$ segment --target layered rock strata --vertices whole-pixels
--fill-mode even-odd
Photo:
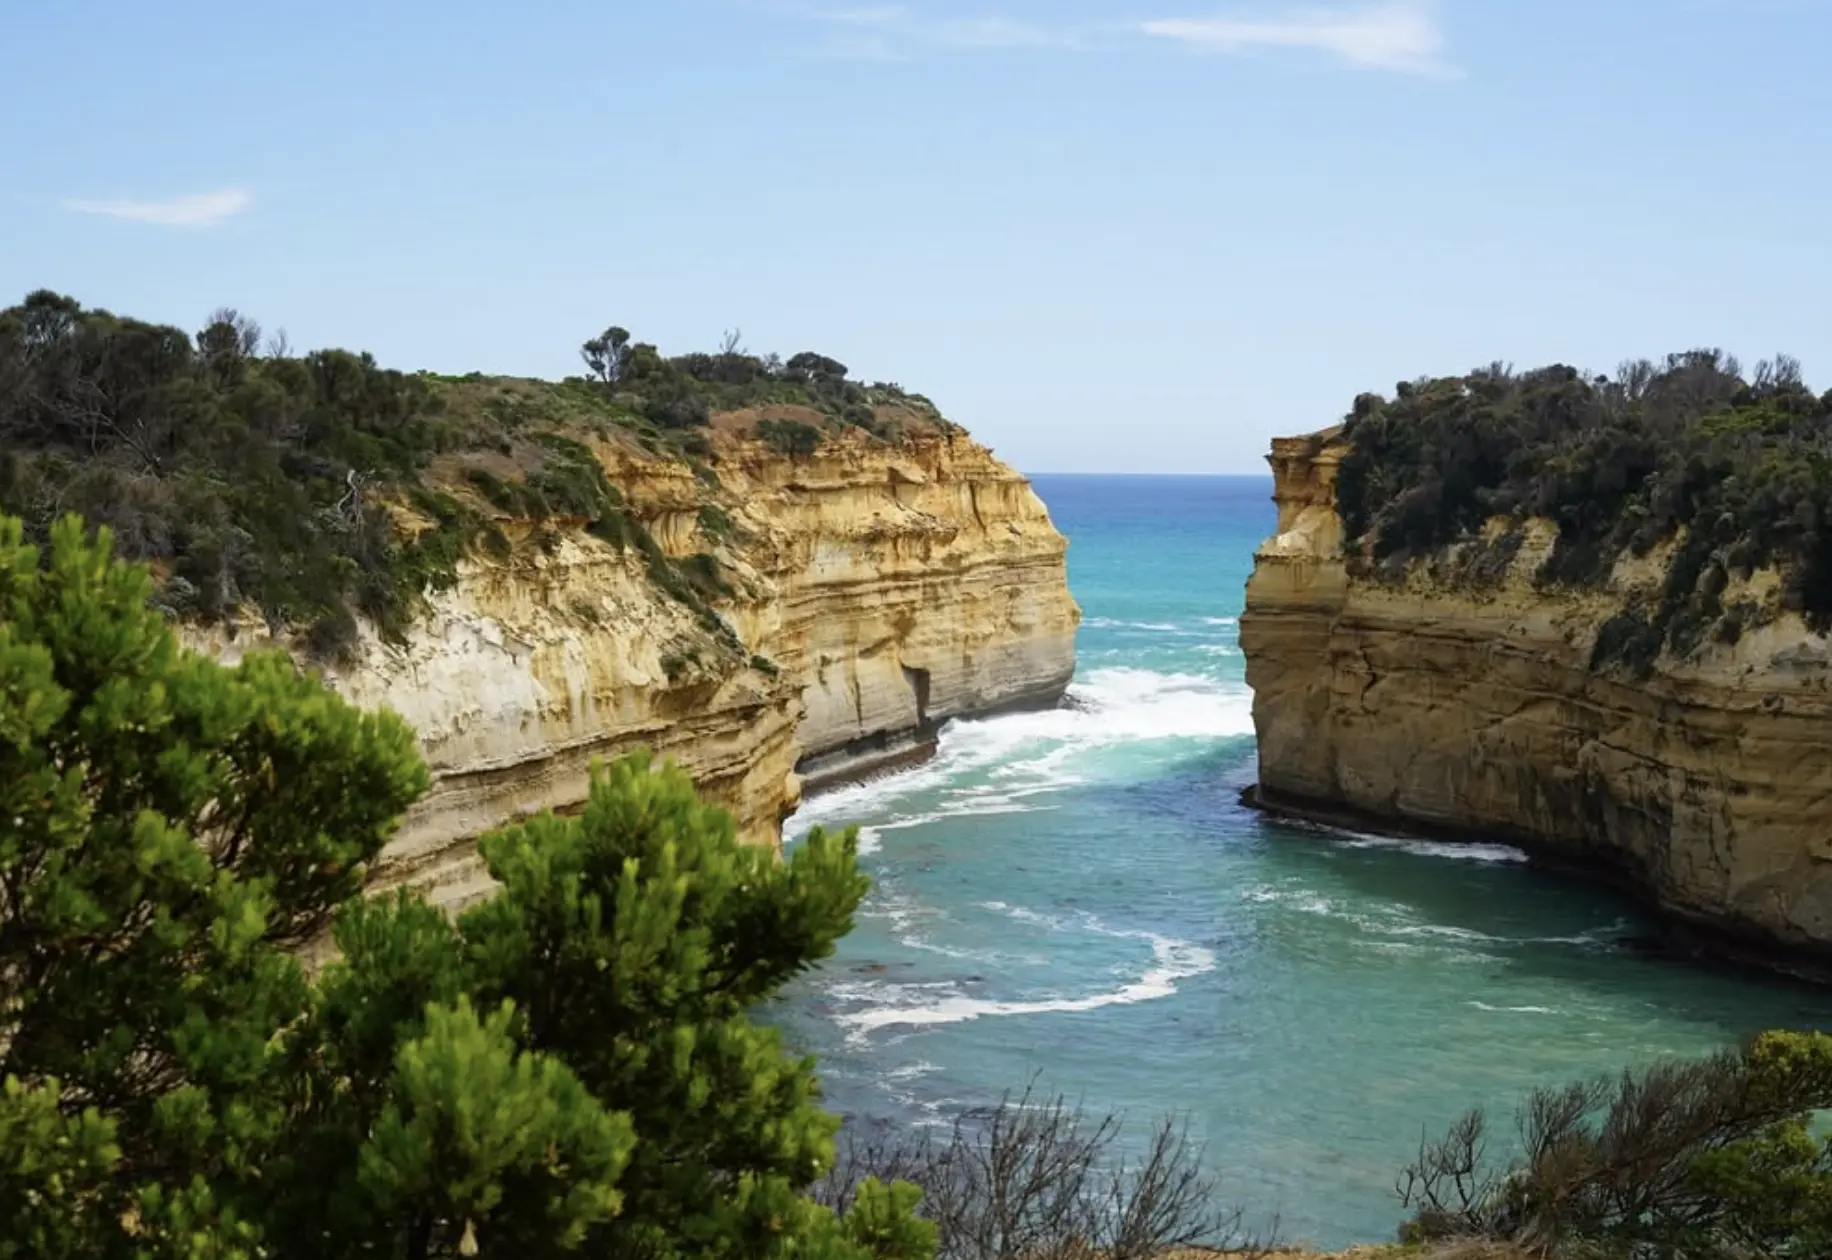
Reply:
[[[565,522],[498,521],[513,543],[507,560],[469,559],[401,646],[366,637],[354,661],[325,669],[330,683],[357,704],[394,708],[418,729],[435,784],[377,864],[377,884],[413,883],[445,904],[465,904],[489,888],[470,841],[515,816],[582,803],[590,761],[643,746],[681,762],[708,796],[731,808],[746,840],[773,845],[803,789],[922,753],[944,720],[1057,701],[1072,677],[1078,611],[1066,588],[1065,542],[1027,481],[957,429],[885,443],[856,432],[833,435],[814,455],[791,458],[738,433],[713,434],[715,476],[613,439],[595,447],[609,480],[664,553],[712,559],[718,590],[708,600],[728,632],[656,585],[638,548],[619,548]],[[253,625],[191,638],[226,660],[269,640]]]
[[[1533,579],[1555,540],[1550,522],[1490,522],[1490,531],[1515,530],[1520,544],[1502,570],[1477,583],[1449,580],[1460,569],[1455,552],[1416,564],[1397,582],[1353,575],[1345,562],[1333,483],[1344,447],[1334,431],[1273,443],[1277,532],[1257,552],[1241,628],[1259,747],[1259,799],[1266,805],[1514,841],[1539,855],[1616,878],[1709,944],[1824,974],[1832,960],[1832,715],[1827,641],[1779,606],[1777,574],[1760,572],[1725,597],[1767,608],[1770,614],[1732,644],[1714,640],[1683,659],[1662,656],[1646,677],[1591,666],[1593,645],[1608,619],[1659,587],[1668,552],[1619,560],[1606,586],[1594,591],[1548,590]]]

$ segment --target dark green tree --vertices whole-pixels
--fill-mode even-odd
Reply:
[[[233,671],[181,650],[161,617],[149,608],[145,571],[113,560],[107,533],[89,540],[74,517],[57,524],[42,564],[15,520],[0,518],[0,1074],[7,1082],[0,1119],[7,1159],[28,1171],[40,1157],[69,1165],[55,1180],[73,1198],[44,1211],[60,1232],[91,1235],[72,1254],[165,1246],[200,1228],[239,1238],[253,1219],[245,1201],[288,1121],[276,1078],[277,1033],[308,1011],[311,991],[292,952],[361,888],[365,866],[427,780],[410,730],[395,717],[358,713],[279,656],[253,656]],[[33,1200],[10,1198],[0,1219],[32,1213]]]
[[[504,889],[456,923],[410,894],[363,900],[364,870],[427,781],[411,731],[394,716],[361,714],[279,655],[254,656],[233,670],[184,651],[148,600],[150,580],[70,517],[56,524],[44,556],[23,543],[19,521],[0,521],[0,1257],[280,1260],[362,1255],[400,1260],[475,1254],[918,1260],[933,1244],[906,1187],[872,1186],[845,1220],[804,1193],[831,1164],[835,1120],[820,1110],[812,1061],[793,1056],[747,1012],[834,947],[864,891],[849,835],[816,835],[787,862],[737,841],[730,816],[699,801],[684,773],[634,756],[596,773],[582,818],[541,818],[485,838],[482,852]],[[295,954],[330,923],[339,957],[309,980]]]
[[[621,327],[611,326],[581,346],[581,355],[592,375],[605,385],[616,385],[622,378],[624,368],[630,356],[631,333]]]
[[[834,948],[867,884],[856,871],[850,838],[816,833],[787,861],[737,842],[729,814],[700,803],[684,773],[634,756],[616,763],[596,778],[582,818],[544,818],[486,837],[481,850],[504,892],[467,914],[461,923],[479,994],[515,1003],[529,1044],[564,1058],[594,1093],[631,1114],[640,1144],[623,1184],[629,1211],[608,1227],[609,1254],[637,1257],[792,1254],[797,1193],[830,1164],[835,1120],[820,1109],[812,1059],[786,1057],[776,1031],[752,1022],[748,1010]]]
[[[846,365],[830,357],[811,351],[803,351],[790,357],[785,366],[786,373],[794,378],[818,381],[843,381],[849,373]]]

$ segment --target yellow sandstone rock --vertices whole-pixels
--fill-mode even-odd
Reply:
[[[1241,629],[1259,745],[1259,790],[1265,803],[1348,811],[1394,824],[1440,826],[1482,837],[1509,839],[1620,879],[1683,924],[1709,930],[1718,945],[1824,963],[1832,950],[1832,695],[1828,691],[1828,643],[1778,606],[1776,574],[1760,573],[1727,596],[1762,604],[1772,616],[1733,645],[1711,642],[1684,659],[1660,658],[1647,679],[1589,668],[1596,633],[1629,599],[1659,586],[1667,552],[1618,562],[1606,590],[1574,592],[1540,590],[1532,577],[1554,541],[1550,522],[1526,522],[1523,543],[1497,581],[1481,589],[1432,577],[1433,566],[1418,563],[1397,583],[1351,576],[1343,559],[1333,483],[1343,447],[1335,430],[1272,444],[1279,531],[1257,553]]]
[[[649,579],[636,548],[622,551],[576,528],[557,530],[541,545],[526,522],[499,521],[514,543],[509,560],[467,559],[455,589],[436,596],[404,646],[389,646],[367,631],[357,661],[325,670],[331,684],[359,705],[392,707],[418,729],[435,784],[377,864],[376,884],[413,883],[444,905],[463,905],[489,890],[470,841],[493,826],[529,813],[582,803],[590,760],[645,746],[681,762],[708,796],[731,808],[746,840],[774,845],[804,786],[924,753],[939,721],[1057,700],[1072,677],[1078,611],[1066,588],[1065,543],[1026,480],[965,434],[947,430],[888,445],[853,431],[833,436],[816,455],[793,460],[739,433],[714,432],[718,487],[702,482],[687,465],[611,442],[597,448],[608,478],[668,555],[714,554],[731,595],[713,601],[742,643],[724,641]],[[235,633],[187,631],[190,641],[228,660],[269,640],[252,624]],[[724,515],[709,529],[708,504]]]

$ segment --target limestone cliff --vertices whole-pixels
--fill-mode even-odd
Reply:
[[[330,683],[358,704],[393,707],[418,728],[435,785],[378,863],[377,882],[419,885],[444,904],[463,904],[488,888],[469,841],[492,826],[525,813],[582,802],[589,761],[643,745],[682,762],[707,794],[732,809],[747,840],[772,844],[802,791],[798,765],[811,782],[921,752],[941,720],[1059,699],[1073,672],[1077,611],[1065,583],[1065,542],[1025,479],[952,427],[886,442],[856,431],[831,434],[814,454],[790,457],[749,436],[745,423],[720,424],[710,438],[713,475],[613,435],[592,448],[631,513],[667,556],[694,557],[711,576],[703,589],[715,620],[657,586],[638,548],[616,546],[577,528],[499,519],[512,545],[503,559],[472,555],[400,646],[366,632],[354,661],[325,669]],[[226,658],[267,639],[257,626],[191,637]]]
[[[1518,547],[1480,584],[1448,580],[1456,554],[1414,564],[1398,581],[1359,576],[1345,563],[1334,481],[1344,447],[1333,432],[1273,443],[1278,532],[1258,550],[1241,628],[1259,747],[1259,794],[1264,803],[1511,839],[1534,852],[1616,877],[1655,904],[1676,924],[1701,929],[1717,944],[1825,970],[1832,959],[1832,765],[1825,737],[1832,715],[1827,642],[1777,603],[1777,574],[1759,571],[1733,594],[1772,613],[1733,643],[1713,640],[1682,658],[1661,655],[1646,677],[1591,666],[1597,637],[1628,601],[1651,594],[1664,575],[1664,552],[1618,560],[1606,584],[1593,592],[1546,588],[1534,579],[1555,538],[1549,522],[1529,520],[1513,531]]]

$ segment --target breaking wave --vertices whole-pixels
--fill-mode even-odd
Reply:
[[[1150,946],[1150,961],[1135,977],[1116,986],[1074,995],[1056,994],[1031,998],[999,998],[975,995],[967,990],[980,980],[953,980],[916,982],[852,981],[834,984],[827,989],[828,999],[853,1008],[834,1015],[835,1022],[847,1030],[849,1041],[860,1042],[877,1030],[896,1027],[916,1028],[988,1018],[1086,1012],[1107,1007],[1145,1002],[1175,995],[1179,981],[1214,970],[1216,963],[1214,951],[1195,943],[1155,933],[1111,928],[1090,914],[1072,920],[989,901],[979,906],[1024,924],[1051,932],[1080,931],[1116,939],[1137,940]]]

